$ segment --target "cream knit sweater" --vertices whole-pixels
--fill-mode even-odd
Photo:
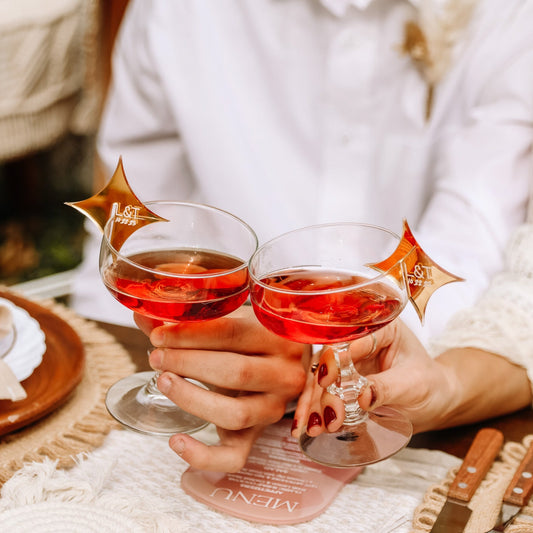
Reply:
[[[475,347],[503,356],[526,369],[533,385],[533,200],[530,204],[528,221],[518,228],[508,245],[506,253],[506,269],[494,278],[489,288],[476,305],[458,312],[449,323],[442,335],[432,341],[429,349],[433,357],[453,347]]]
[[[86,134],[94,132],[98,123],[103,88],[101,83],[102,77],[98,67],[99,0],[0,0],[0,162],[22,156],[51,145],[66,133]]]

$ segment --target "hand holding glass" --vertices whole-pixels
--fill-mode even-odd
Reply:
[[[118,301],[133,311],[164,322],[202,321],[215,319],[231,313],[245,301],[248,295],[248,261],[257,247],[257,239],[252,229],[241,220],[227,212],[205,205],[180,202],[155,201],[144,204],[151,210],[167,220],[146,225],[131,234],[118,251],[111,245],[115,221],[112,216],[105,227],[100,254],[100,273],[106,287]],[[106,405],[110,413],[122,424],[139,432],[163,436],[178,433],[191,433],[204,427],[207,422],[180,409],[157,390],[157,373],[143,372],[127,377],[114,384],[107,393]]]
[[[376,462],[389,457],[407,444],[412,434],[412,424],[403,414],[385,406],[372,412],[363,411],[356,400],[366,384],[366,380],[357,373],[349,354],[349,345],[351,341],[370,334],[394,320],[400,314],[408,300],[406,271],[403,258],[383,273],[369,266],[390,257],[400,242],[399,236],[380,227],[364,224],[346,223],[311,226],[287,233],[270,241],[259,248],[250,261],[251,299],[254,310],[261,323],[275,333],[290,340],[303,343],[332,345],[340,377],[327,391],[343,399],[345,410],[344,424],[338,431],[311,437],[303,430],[300,439],[300,445],[303,452],[317,462],[331,466],[352,467]]]

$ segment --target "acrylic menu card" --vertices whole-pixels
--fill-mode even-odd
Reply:
[[[231,515],[254,522],[273,524],[294,524],[310,520],[324,511],[330,504],[343,486],[357,477],[363,468],[332,468],[312,462],[300,451],[296,440],[290,436],[291,420],[283,419],[279,422],[266,428],[255,444],[244,468],[237,473],[222,473],[202,471],[190,467],[182,476],[182,487],[187,493],[211,507]]]

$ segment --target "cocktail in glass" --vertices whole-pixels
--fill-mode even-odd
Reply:
[[[368,381],[356,371],[349,354],[349,342],[372,333],[397,318],[408,300],[408,286],[404,257],[390,265],[386,272],[379,271],[372,265],[391,256],[400,242],[399,236],[383,228],[367,224],[340,223],[311,226],[287,233],[270,241],[259,248],[250,261],[251,287],[251,299],[254,310],[261,323],[276,334],[293,341],[318,345],[329,345],[334,352],[339,378],[327,391],[341,398],[344,404],[344,423],[338,431],[322,433],[313,437],[303,430],[300,439],[300,445],[303,452],[317,462],[331,466],[351,467],[376,462],[389,457],[407,444],[412,434],[412,424],[402,413],[389,407],[380,408],[370,413],[360,409],[357,399]]]
[[[146,207],[164,219],[141,227],[128,236],[118,250],[113,245],[113,234],[116,228],[116,217],[111,217],[105,226],[100,255],[100,273],[105,286],[120,303],[133,311],[154,319],[172,323],[212,320],[231,313],[247,299],[249,286],[248,261],[257,247],[257,238],[252,229],[240,219],[225,211],[205,205],[181,202],[156,201],[145,203]],[[114,384],[107,393],[106,404],[109,411],[119,422],[139,432],[158,435],[171,435],[177,433],[191,433],[204,427],[207,422],[180,409],[157,390],[157,373],[142,372],[127,377]]]

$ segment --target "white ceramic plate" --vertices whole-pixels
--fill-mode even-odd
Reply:
[[[0,297],[0,303],[9,307],[12,313],[16,334],[14,345],[3,359],[10,367],[19,381],[27,379],[41,362],[46,349],[45,334],[41,329],[39,323],[23,309],[15,305],[10,301]],[[1,354],[4,350],[0,349]]]

